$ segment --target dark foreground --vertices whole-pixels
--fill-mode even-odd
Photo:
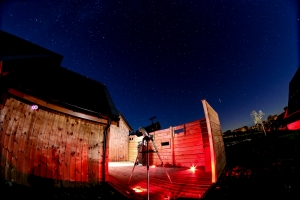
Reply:
[[[26,199],[45,199],[43,198],[50,199],[111,199],[128,200],[126,198],[113,188],[107,184],[98,185],[88,188],[48,188],[30,187],[13,184],[3,181],[1,181],[1,186],[0,188],[1,192],[0,197],[9,197],[9,199],[15,199],[19,198]]]
[[[232,146],[226,147],[227,164],[217,183],[209,190],[203,199],[207,200],[214,199],[260,199],[264,198],[269,199],[273,198],[280,199],[300,199],[300,132],[295,132],[284,131],[268,133],[267,138],[263,135],[256,137],[250,142],[243,142]]]
[[[267,137],[259,134],[250,141],[242,142],[235,145],[226,147],[227,164],[217,183],[213,185],[203,198],[204,200],[217,199],[251,199],[262,198],[300,199],[300,132],[277,132],[269,133]],[[110,186],[108,184],[104,184],[88,188],[51,188],[27,187],[14,184],[1,180],[0,187],[2,197],[9,197],[13,199],[20,197],[25,198],[42,198],[47,197],[47,199],[118,199],[123,200],[127,199]]]

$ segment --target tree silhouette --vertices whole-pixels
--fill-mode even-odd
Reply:
[[[264,127],[263,121],[262,119],[264,114],[260,109],[258,113],[254,110],[253,110],[250,115],[251,115],[251,116],[253,120],[255,125],[260,124],[261,124],[265,135],[266,137],[266,133]]]

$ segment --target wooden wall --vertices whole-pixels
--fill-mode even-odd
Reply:
[[[183,132],[175,134],[174,135],[174,149],[175,165],[177,166],[181,166],[190,167],[193,165],[198,167],[205,166],[205,161],[203,145],[203,141],[201,129],[200,124],[200,120],[196,120],[198,121],[191,122],[183,125]],[[177,129],[175,126],[175,130]]]
[[[211,157],[210,145],[208,129],[207,128],[206,120],[201,120],[200,123],[202,135],[203,143],[204,152],[205,162],[205,171],[210,172],[212,171],[211,162],[212,162]]]
[[[129,141],[128,148],[128,161],[135,162],[136,160],[136,158],[138,154],[138,146],[139,142],[141,142],[143,138],[144,137],[131,136],[127,136]]]
[[[166,165],[173,165],[174,155],[173,157],[174,152],[171,147],[173,143],[172,141],[173,137],[173,131],[172,127],[169,128],[150,133],[152,136],[153,134],[154,142],[155,144],[157,149],[155,149],[155,148],[152,142],[149,142],[150,146],[149,144],[150,149],[155,150],[158,150],[158,153],[153,153],[149,154],[149,161],[151,165],[161,165],[162,163]],[[159,154],[162,160],[161,162],[158,156],[158,155],[158,154]],[[166,144],[170,143],[169,144],[169,145]]]
[[[1,163],[0,174],[3,179],[25,185],[48,185],[57,184],[65,187],[82,186],[89,184],[95,184],[102,180],[103,175],[102,171],[103,159],[103,132],[106,125],[44,109],[33,110],[30,105],[11,97],[6,100],[5,106],[1,109],[0,122],[0,149]]]
[[[211,161],[212,167],[212,183],[216,182],[220,175],[226,165],[226,156],[223,138],[220,122],[217,112],[209,105],[207,101],[203,100],[202,101],[202,102],[205,114],[207,129],[208,135],[209,135],[211,151],[212,163]]]
[[[128,139],[129,129],[122,117],[120,117],[120,120],[118,124],[116,125],[112,125],[111,128],[110,132],[109,149],[109,161],[128,161],[128,148],[129,144]]]
[[[200,126],[200,120],[196,121],[162,130],[150,134],[154,134],[154,141],[157,147],[157,149],[164,164],[169,165],[181,167],[191,167],[192,165],[200,167],[205,165],[205,161],[203,145],[202,134]],[[153,153],[153,164],[160,166],[161,162],[157,154],[157,153]]]
[[[153,142],[149,141],[149,148],[154,151],[157,150],[158,154],[155,152],[149,155],[150,161],[150,165],[159,165],[163,164],[171,166],[184,167],[190,167],[193,165],[199,167],[205,167],[205,156],[203,144],[203,139],[201,127],[200,122],[206,119],[202,119],[182,125],[176,126],[150,133],[153,137],[153,140],[155,145],[154,147]],[[129,161],[135,161],[137,154],[137,149],[138,141],[142,141],[143,137],[130,136],[133,140],[129,139]],[[158,155],[159,153],[161,160],[159,159]]]

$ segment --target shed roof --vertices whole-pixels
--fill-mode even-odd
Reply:
[[[41,99],[66,107],[75,111],[91,114],[100,117],[108,117],[115,121],[119,120],[119,113],[105,85],[99,82],[69,70],[60,66],[62,60],[62,56],[39,46],[17,37],[2,31],[0,31],[0,62],[2,62],[2,73],[0,70],[0,77],[1,83],[0,88],[4,85],[8,88],[14,88],[18,90],[35,96]]]
[[[45,64],[46,59],[50,64],[58,66],[61,64],[63,58],[64,57],[60,55],[47,49],[37,45],[24,39],[20,38],[16,36],[0,30],[0,60],[4,62],[6,61],[29,60],[33,61],[42,60],[43,60]],[[25,67],[24,64],[23,67]]]

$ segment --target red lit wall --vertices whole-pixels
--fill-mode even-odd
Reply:
[[[293,122],[287,125],[289,131],[290,130],[300,130],[300,120]]]
[[[52,180],[54,184],[59,184],[65,187],[82,186],[89,184],[94,184],[102,180],[103,175],[102,171],[103,159],[103,132],[106,125],[52,111],[40,109],[32,110],[30,105],[13,98],[8,98],[1,112],[0,119],[0,145],[1,169],[0,174],[3,179],[25,185],[46,184],[48,180]]]

